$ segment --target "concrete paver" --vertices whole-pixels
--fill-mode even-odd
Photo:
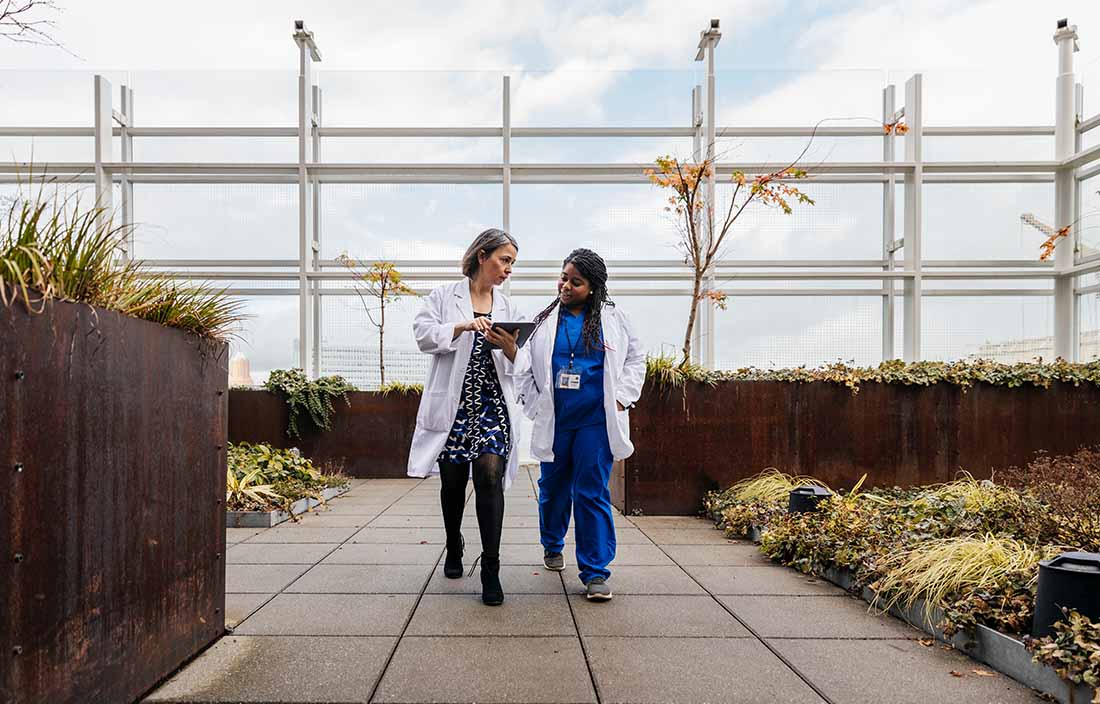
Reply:
[[[555,574],[543,568],[535,490],[538,468],[527,468],[508,494],[501,551],[505,604],[492,608],[481,605],[478,569],[454,581],[441,575],[445,536],[439,511],[439,479],[357,480],[347,495],[331,501],[329,507],[272,529],[227,529],[226,624],[236,628],[155,691],[148,701],[593,702],[631,702],[821,702],[814,685],[837,703],[927,701],[1034,702],[1030,690],[1002,676],[979,676],[988,669],[960,654],[919,644],[920,633],[896,619],[867,612],[867,605],[831,585],[772,563],[752,543],[727,539],[707,521],[691,517],[615,516],[618,544],[610,582],[616,597],[609,603],[587,602],[577,575],[573,531],[567,536],[565,572]],[[471,486],[463,522],[467,574],[481,550]]]

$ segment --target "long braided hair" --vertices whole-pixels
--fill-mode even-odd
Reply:
[[[605,261],[591,249],[579,248],[572,251],[563,261],[562,267],[572,263],[579,273],[589,282],[590,290],[589,295],[585,302],[586,315],[582,330],[585,352],[606,349],[602,336],[601,313],[604,305],[614,307],[615,303],[609,297],[606,284],[608,277]],[[533,319],[536,331],[560,304],[560,297],[556,297],[553,301]]]

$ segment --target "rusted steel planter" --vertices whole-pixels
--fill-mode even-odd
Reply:
[[[332,430],[319,432],[311,428],[308,420],[301,424],[302,438],[289,438],[286,433],[289,417],[285,401],[279,396],[265,390],[232,389],[229,394],[229,438],[231,442],[266,442],[277,448],[296,447],[319,468],[331,463],[342,466],[344,473],[359,478],[388,478],[405,476],[420,395],[392,393],[384,396],[374,392],[352,392],[348,394],[350,406],[341,399],[334,400],[335,413]]]
[[[626,513],[691,515],[701,510],[701,498],[708,490],[722,488],[771,466],[787,472],[811,474],[835,488],[850,487],[868,472],[868,486],[915,486],[951,480],[960,468],[985,478],[995,469],[1028,463],[1039,450],[1070,454],[1081,446],[1100,443],[1100,387],[1055,383],[1050,389],[977,385],[967,391],[942,383],[927,387],[866,383],[857,394],[835,383],[724,382],[713,388],[694,383],[682,390],[648,392],[631,414],[631,434],[637,451],[612,476],[613,502]]]
[[[20,305],[0,309],[0,525],[0,692],[5,702],[130,702],[224,633],[226,372],[224,346],[203,342],[180,331],[83,305],[53,302],[43,314],[30,314]]]

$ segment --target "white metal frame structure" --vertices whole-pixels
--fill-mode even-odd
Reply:
[[[500,184],[503,192],[502,227],[511,226],[511,184],[645,184],[647,163],[517,164],[511,161],[511,138],[632,137],[691,137],[695,157],[714,154],[715,137],[806,137],[812,127],[717,127],[714,64],[719,35],[717,19],[701,35],[697,60],[706,60],[706,84],[691,91],[691,124],[681,127],[511,127],[510,78],[504,75],[501,127],[324,127],[322,120],[322,91],[313,80],[313,64],[322,60],[312,33],[297,21],[294,36],[299,51],[298,120],[297,127],[137,127],[134,121],[134,90],[122,85],[120,112],[113,109],[111,84],[102,76],[95,76],[95,124],[92,128],[0,126],[0,136],[81,136],[95,139],[93,163],[0,163],[0,183],[14,183],[45,175],[95,184],[98,203],[111,210],[113,184],[121,186],[121,219],[132,223],[134,183],[273,183],[298,185],[298,258],[265,260],[171,259],[146,260],[147,265],[185,280],[296,281],[296,289],[231,287],[230,292],[241,296],[295,295],[299,297],[298,359],[312,376],[320,371],[321,296],[350,294],[324,284],[354,278],[334,260],[321,259],[320,191],[328,183]],[[885,87],[882,96],[883,124],[905,120],[904,160],[895,159],[896,137],[877,127],[826,127],[815,130],[819,137],[881,137],[883,160],[870,162],[827,162],[813,167],[811,182],[882,184],[882,257],[870,260],[723,260],[707,283],[731,296],[868,296],[882,298],[882,358],[894,358],[894,301],[901,296],[903,356],[906,362],[921,359],[921,301],[928,296],[1045,296],[1053,298],[1056,355],[1072,361],[1078,356],[1078,299],[1100,290],[1100,285],[1077,286],[1083,276],[1100,273],[1100,256],[1080,257],[1076,227],[1057,248],[1054,263],[1031,260],[925,260],[922,256],[921,188],[924,183],[1055,183],[1056,229],[1072,224],[1079,215],[1078,194],[1081,182],[1100,173],[1100,146],[1081,150],[1081,135],[1100,127],[1100,115],[1083,120],[1081,90],[1075,79],[1076,28],[1062,20],[1054,36],[1059,58],[1055,126],[924,127],[922,78],[919,73],[906,80],[903,106],[895,108],[895,86]],[[500,138],[502,162],[485,164],[332,163],[321,159],[321,143],[325,137],[398,137],[415,139],[446,136]],[[297,163],[182,163],[140,162],[133,160],[133,137],[296,137],[299,146]],[[1054,158],[1040,161],[924,161],[921,147],[924,136],[1054,136]],[[683,288],[660,288],[660,295],[690,296],[691,270],[677,260],[609,260],[617,281],[616,296],[655,294],[644,282],[683,282]],[[544,293],[559,261],[527,261],[515,275],[513,293]],[[439,281],[458,276],[454,261],[396,261],[409,281]],[[711,306],[703,304],[694,346],[700,364],[715,365],[715,318]],[[1024,280],[1053,282],[1053,288],[922,288],[925,281]],[[731,282],[878,281],[879,288],[751,288]],[[715,179],[729,178],[734,170],[759,174],[781,168],[781,164],[719,162]],[[895,240],[895,182],[903,183],[902,237]],[[120,136],[122,161],[112,162],[112,142]],[[715,198],[712,182],[706,198]]]

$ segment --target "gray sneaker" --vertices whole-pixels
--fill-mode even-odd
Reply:
[[[613,595],[611,589],[604,578],[600,577],[595,577],[586,586],[586,598],[591,601],[607,601],[611,600]]]
[[[556,552],[544,551],[544,565],[546,569],[553,571],[562,571],[564,568],[564,558],[562,553]]]

